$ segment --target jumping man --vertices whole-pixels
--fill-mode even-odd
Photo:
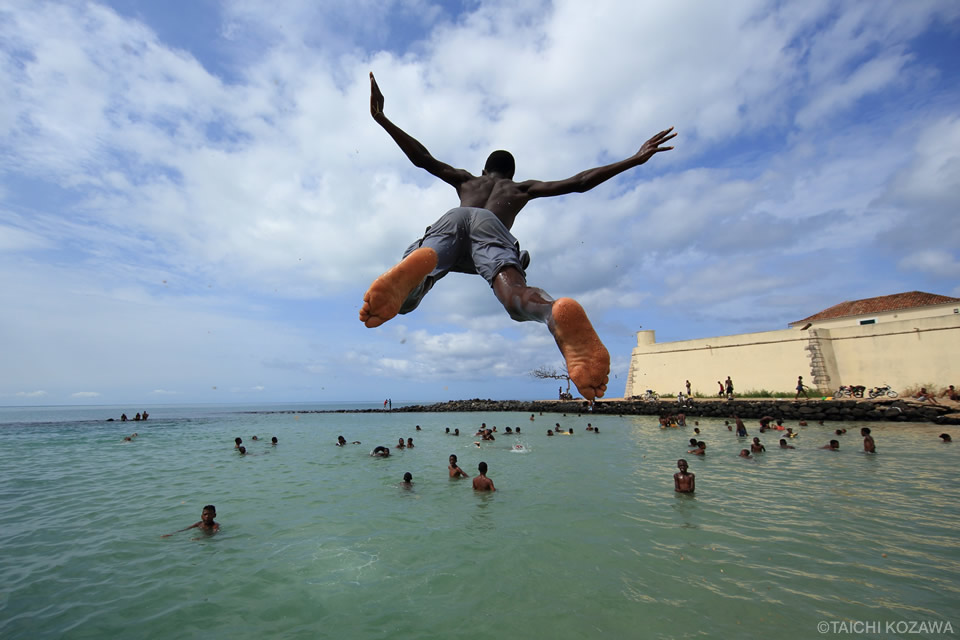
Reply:
[[[532,199],[587,191],[625,171],[644,163],[657,153],[673,149],[662,145],[676,136],[671,127],[652,137],[632,157],[607,165],[587,170],[564,180],[546,182],[537,180],[513,181],[515,166],[513,155],[502,150],[491,153],[480,176],[453,167],[434,158],[423,145],[390,121],[383,112],[384,98],[371,72],[371,115],[389,134],[414,165],[424,169],[455,188],[460,198],[460,206],[449,211],[430,227],[422,238],[408,247],[402,261],[374,281],[365,295],[359,318],[368,327],[377,327],[399,314],[412,312],[436,282],[451,271],[482,275],[487,280],[512,319],[519,321],[537,321],[546,324],[566,361],[567,371],[583,397],[589,400],[604,396],[609,372],[609,355],[580,305],[571,298],[554,299],[541,289],[527,285],[524,270],[530,260],[528,254],[519,250],[518,242],[509,231],[521,209]]]

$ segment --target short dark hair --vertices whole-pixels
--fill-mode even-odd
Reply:
[[[406,481],[408,482],[412,480],[412,475],[410,472],[406,472],[403,477],[404,481]]]
[[[480,473],[486,473],[488,468],[487,463],[483,461],[481,461],[478,466],[478,469]]]
[[[489,155],[484,167],[484,171],[488,173],[495,173],[508,178],[513,178],[515,171],[515,160],[510,152],[503,150],[496,150]]]
[[[211,511],[216,512],[216,509],[214,505],[207,505],[203,507],[202,511]]]
[[[862,433],[870,434],[871,432],[871,430],[867,427],[862,427],[861,430]]]

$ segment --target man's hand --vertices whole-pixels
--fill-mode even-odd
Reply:
[[[676,132],[670,133],[674,130],[672,126],[666,130],[660,132],[652,137],[644,143],[635,156],[639,160],[639,164],[643,164],[648,160],[656,153],[673,149],[673,146],[665,147],[660,146],[676,136]],[[382,107],[382,95],[380,106]]]
[[[369,75],[371,84],[370,109],[372,117],[376,120],[378,116],[383,114],[384,98],[377,84],[372,71]]]

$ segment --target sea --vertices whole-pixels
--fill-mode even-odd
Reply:
[[[960,632],[960,443],[943,443],[938,434],[960,429],[924,424],[852,422],[795,427],[794,449],[778,448],[779,431],[759,434],[756,422],[746,426],[767,448],[751,460],[737,456],[749,444],[716,419],[689,420],[686,428],[660,429],[656,417],[550,413],[483,413],[329,412],[381,408],[383,403],[330,404],[36,407],[0,407],[0,638],[345,638],[350,639],[673,638],[956,637]],[[469,479],[450,480],[446,466],[452,453],[470,476],[484,460],[497,492],[474,492]],[[673,479],[678,459],[685,458],[696,477],[695,494],[677,494]],[[207,504],[215,505],[220,531],[212,536],[190,527]],[[878,453],[864,454],[858,429],[871,427]],[[497,428],[496,441],[475,443],[480,423]],[[691,436],[707,442],[705,458],[687,454]],[[369,456],[377,445],[391,447],[388,459]],[[147,422],[118,421],[145,409]],[[396,449],[399,438],[414,438],[414,448]],[[831,438],[841,442],[838,452],[821,449]],[[241,457],[233,445],[240,436],[249,454]],[[335,447],[338,435],[362,444]],[[557,426],[574,434],[547,437]],[[412,487],[401,485],[405,471],[413,475]]]

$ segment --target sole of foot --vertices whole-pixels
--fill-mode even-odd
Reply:
[[[437,253],[429,247],[422,247],[412,252],[400,262],[375,280],[364,295],[364,301],[359,314],[359,319],[369,328],[380,326],[397,315],[405,299],[437,265]]]
[[[610,361],[609,354],[599,338],[582,307],[575,300],[568,298],[560,298],[553,304],[552,311],[554,338],[565,359],[568,373],[582,396],[588,400],[603,397],[608,380]]]

